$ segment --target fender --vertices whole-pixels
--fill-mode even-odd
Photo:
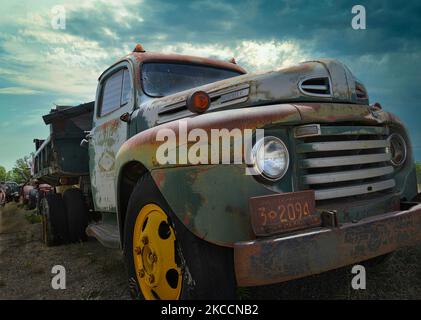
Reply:
[[[144,172],[149,171],[161,192],[179,219],[186,225],[189,230],[199,237],[218,244],[229,245],[238,240],[250,238],[250,230],[246,197],[251,195],[272,193],[252,177],[244,175],[245,168],[240,165],[212,165],[171,164],[161,165],[156,158],[156,150],[163,142],[155,140],[160,129],[172,129],[178,137],[179,131],[179,119],[143,131],[128,139],[121,147],[116,156],[116,165],[117,175],[116,183],[119,225],[121,230],[123,223],[125,211],[124,198],[121,186],[122,178],[125,168],[134,163],[140,164]],[[199,128],[210,134],[211,129],[241,129],[239,130],[262,128],[281,124],[285,125],[301,122],[301,117],[296,108],[290,104],[278,104],[261,107],[254,107],[214,112],[183,119],[187,124],[187,131]],[[235,181],[236,188],[241,186],[241,195],[232,192],[231,197],[218,198],[218,193],[210,193],[206,181],[209,174],[214,177],[219,176],[218,183],[225,184],[224,180],[229,181]],[[237,199],[239,208],[233,208],[233,198]],[[213,204],[216,200],[219,205],[210,206],[211,202],[205,199],[212,199]],[[232,214],[225,214],[229,210],[228,206],[232,206]],[[221,191],[226,188],[222,186],[214,186]],[[236,218],[234,210],[238,213]]]
[[[266,186],[250,176],[245,175],[245,165],[224,165],[160,164],[156,158],[156,150],[162,142],[155,139],[160,129],[172,129],[178,138],[179,132],[179,119],[146,130],[135,135],[124,143],[117,155],[117,163],[118,177],[117,182],[118,216],[121,220],[125,206],[121,205],[120,188],[121,177],[125,167],[131,163],[140,163],[144,171],[149,171],[159,189],[179,219],[197,236],[213,243],[231,247],[235,242],[253,239],[249,220],[248,201],[249,197],[271,194],[275,192],[289,192],[293,190],[292,179],[294,168],[290,168],[287,174],[275,188]],[[276,128],[273,132],[284,131],[283,139],[289,139],[285,127],[292,125],[313,122],[357,121],[371,125],[389,124],[401,127],[400,120],[388,112],[378,111],[378,115],[373,115],[368,106],[356,105],[305,103],[303,104],[280,104],[218,111],[183,119],[187,124],[187,131],[198,128],[204,130],[209,134],[211,129],[226,129],[231,130],[237,128],[241,130],[262,128],[269,130]],[[405,180],[413,176],[413,167],[408,161],[408,167],[401,171],[397,178]]]

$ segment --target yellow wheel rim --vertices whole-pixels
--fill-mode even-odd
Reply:
[[[177,300],[180,296],[182,284],[182,273],[176,262],[175,241],[176,239],[174,230],[168,223],[167,217],[163,210],[158,206],[154,204],[148,204],[141,209],[136,219],[133,237],[133,254],[135,270],[138,282],[144,297],[148,300],[154,300],[158,299],[167,300]]]

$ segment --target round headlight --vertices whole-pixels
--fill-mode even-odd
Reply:
[[[289,165],[289,155],[288,150],[286,146],[283,141],[276,137],[268,136],[256,142],[254,146],[252,151],[254,167],[256,171],[267,179],[273,181],[279,180],[283,177],[287,170]]]
[[[401,166],[405,161],[407,157],[407,147],[406,143],[404,139],[400,134],[394,133],[388,137],[389,147],[388,151],[391,155],[391,161],[392,165],[397,166]]]

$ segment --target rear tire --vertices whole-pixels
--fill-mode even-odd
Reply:
[[[156,289],[162,284],[157,281],[153,284],[144,282],[151,274],[150,270],[165,270],[159,275],[153,277],[165,281],[172,288],[182,285],[179,294],[171,294],[171,290],[163,292],[168,294],[164,298],[185,300],[190,299],[236,299],[236,286],[233,259],[233,249],[214,245],[197,237],[184,226],[172,211],[160,192],[149,173],[147,173],[139,180],[130,197],[125,223],[124,234],[124,254],[129,280],[129,284],[132,297],[138,299],[162,299]],[[134,234],[138,235],[139,218],[143,215],[144,209],[161,216],[155,221],[160,221],[158,230],[149,234],[159,234],[158,245],[151,238],[146,242],[150,245],[142,245],[139,239],[133,238]],[[144,252],[156,248],[158,258],[152,263],[157,263],[158,267],[148,267],[144,257]],[[167,270],[159,265],[159,261],[170,261],[178,267]],[[141,232],[148,229],[148,219],[152,225],[155,218],[148,218],[142,224]],[[167,237],[161,236],[161,225],[165,225]],[[162,252],[172,252],[174,256],[166,256],[162,259]],[[179,281],[177,277],[181,277],[181,284]],[[172,278],[168,276],[170,270]],[[165,243],[167,238],[171,241]],[[174,246],[173,251],[170,246]]]
[[[72,188],[65,191],[63,195],[63,200],[66,208],[69,237],[69,241],[73,242],[82,241],[86,241],[87,237],[85,231],[88,224],[88,210],[86,205],[84,201],[84,196],[80,189]]]
[[[44,242],[47,246],[53,246],[63,244],[68,242],[69,237],[68,233],[67,220],[66,212],[63,200],[60,194],[54,194],[52,193],[45,196],[41,201],[40,206],[40,210],[42,214],[42,221],[43,231],[42,238]]]

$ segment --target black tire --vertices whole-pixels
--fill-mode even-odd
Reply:
[[[37,200],[33,198],[35,197],[30,196],[29,199],[28,199],[26,204],[27,210],[32,210],[36,209],[37,205]],[[38,210],[37,213],[39,213]]]
[[[43,239],[44,243],[48,246],[53,246],[67,243],[69,239],[67,223],[67,216],[63,200],[60,194],[54,194],[52,193],[47,195],[42,199],[40,204],[41,208],[43,229]]]
[[[67,215],[67,219],[69,235],[69,241],[73,242],[82,241],[86,241],[87,237],[85,231],[88,224],[88,211],[87,207],[85,203],[83,194],[80,189],[73,188],[65,191],[63,195],[63,199],[66,209]]]
[[[175,258],[182,271],[183,276],[182,287],[180,297],[181,300],[197,299],[236,299],[236,286],[233,259],[233,250],[229,248],[218,246],[205,241],[197,237],[186,228],[174,214],[157,187],[149,173],[146,173],[138,182],[134,189],[129,201],[125,223],[124,232],[124,251],[125,261],[128,273],[129,284],[132,297],[136,299],[143,299],[143,295],[137,280],[133,257],[133,232],[136,219],[141,209],[148,204],[155,204],[162,208],[168,217],[168,221],[174,230],[176,235],[176,247],[177,255]]]

